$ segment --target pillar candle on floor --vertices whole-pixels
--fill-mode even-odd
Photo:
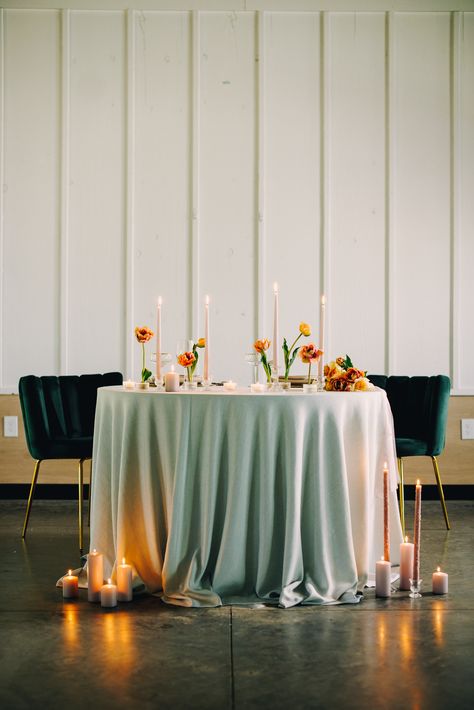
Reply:
[[[408,537],[405,537],[405,542],[400,544],[400,581],[399,590],[410,590],[410,578],[412,578],[413,571],[414,551],[414,547],[413,543],[408,542]]]
[[[377,597],[391,597],[391,562],[386,560],[382,559],[376,562],[376,585],[375,589]]]
[[[124,557],[121,564],[117,566],[117,597],[118,601],[131,601],[133,597],[132,584],[132,569],[131,565],[127,564]]]
[[[99,602],[101,589],[104,581],[103,572],[103,555],[95,550],[88,554],[87,568],[88,588],[88,600],[91,602]]]
[[[432,590],[433,594],[448,594],[448,574],[441,571],[440,567],[437,567],[437,571],[433,573],[432,578]]]
[[[69,570],[67,575],[64,576],[62,582],[63,598],[67,599],[74,598],[78,596],[78,577],[72,574],[72,570]]]
[[[101,587],[100,595],[101,607],[113,607],[117,606],[117,589],[116,585],[112,584],[111,579],[108,579],[107,583]]]

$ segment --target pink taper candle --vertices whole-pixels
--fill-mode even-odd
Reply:
[[[383,481],[384,523],[384,561],[390,561],[390,545],[389,522],[389,490],[388,467],[385,461],[383,472]]]
[[[413,581],[418,581],[420,577],[420,547],[421,539],[420,541],[421,527],[421,499],[422,487],[420,482],[418,479],[416,485],[415,508],[414,531],[414,553],[413,576]]]
[[[278,368],[279,364],[278,360],[279,350],[279,299],[278,284],[274,283],[273,287],[274,293],[274,312],[273,345],[273,369],[278,377]]]
[[[205,298],[205,340],[204,363],[204,369],[203,376],[204,380],[210,380],[209,371],[209,353],[210,349],[209,326],[209,298],[208,294]]]
[[[162,379],[161,358],[161,314],[162,298],[159,296],[157,304],[157,326],[156,365],[156,381],[159,385]]]
[[[322,293],[320,304],[320,315],[319,338],[320,348],[324,354],[325,350],[324,334],[325,328],[325,314],[326,296]],[[318,377],[321,379],[323,375],[323,356],[319,359],[318,366]]]

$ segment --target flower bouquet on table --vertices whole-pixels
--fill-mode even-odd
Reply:
[[[271,383],[271,366],[266,357],[266,351],[270,348],[271,342],[267,339],[257,339],[253,346],[255,351],[260,355],[260,359],[267,379],[267,383]]]
[[[137,341],[141,344],[142,348],[142,361],[141,382],[146,383],[152,375],[152,372],[146,368],[145,347],[145,343],[149,341],[154,335],[154,333],[151,329],[146,326],[141,327],[135,327],[135,334]]]
[[[294,362],[301,346],[295,347],[297,343],[302,336],[309,337],[311,334],[311,326],[305,322],[301,322],[299,326],[299,334],[289,348],[286,338],[284,338],[282,347],[284,356],[285,370],[283,380],[288,383],[289,377],[290,369]]]
[[[198,350],[199,349],[205,348],[206,344],[205,342],[205,338],[201,338],[195,343],[194,343],[191,351],[186,351],[178,355],[177,359],[178,363],[182,366],[187,370],[187,374],[188,382],[193,382],[193,376],[199,359]]]
[[[326,378],[325,389],[328,391],[342,391],[346,392],[357,391],[364,391],[375,390],[374,386],[367,377],[367,372],[354,367],[350,357],[347,355],[344,357],[340,356],[335,360],[325,365],[324,372]]]
[[[310,344],[302,346],[300,350],[300,358],[302,362],[309,365],[308,372],[308,377],[307,384],[310,385],[312,384],[311,373],[311,368],[313,363],[317,363],[323,354],[323,350],[319,349],[314,343],[310,343]]]

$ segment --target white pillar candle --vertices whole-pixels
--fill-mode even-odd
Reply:
[[[319,338],[319,348],[323,351],[323,355],[320,358],[318,362],[318,377],[321,379],[323,375],[323,363],[325,348],[325,314],[326,296],[322,293],[320,304],[320,315]]]
[[[437,567],[437,571],[433,573],[432,578],[432,590],[433,594],[448,594],[448,574],[441,571],[439,567]]]
[[[383,471],[383,493],[384,509],[383,507],[384,515],[384,559],[389,562],[390,559],[390,549],[389,526],[389,502],[388,467],[385,461]]]
[[[157,304],[157,325],[156,364],[156,383],[161,385],[162,379],[161,354],[162,348],[162,340],[161,336],[162,324],[161,316],[162,300],[161,296],[159,296]]]
[[[121,564],[117,566],[117,597],[118,601],[131,601],[133,597],[132,584],[132,569],[131,565],[127,564],[124,557]]]
[[[131,390],[133,390],[135,387],[135,382],[131,380],[125,380],[123,383],[123,385],[124,389]]]
[[[415,492],[415,508],[414,531],[414,553],[413,576],[413,581],[418,581],[420,577],[420,557],[421,539],[420,541],[421,533],[421,497],[422,487],[420,482],[418,479],[417,482]]]
[[[376,562],[376,585],[375,589],[377,597],[387,597],[391,596],[391,562],[386,560],[382,559]]]
[[[104,580],[103,573],[103,555],[95,550],[88,554],[87,572],[88,582],[88,600],[91,602],[99,602],[100,598],[101,586],[102,588]]]
[[[209,358],[210,348],[209,325],[209,298],[208,294],[205,298],[205,340],[204,363],[203,378],[206,382],[210,379],[209,370]]]
[[[63,598],[67,599],[74,598],[78,596],[78,577],[72,574],[72,570],[69,570],[67,575],[64,576],[62,582]]]
[[[117,606],[117,586],[113,584],[109,578],[107,583],[101,587],[100,595],[101,607],[113,607]]]
[[[400,544],[400,581],[399,590],[410,590],[410,578],[412,578],[413,571],[414,551],[414,544],[408,541],[408,537],[405,537],[405,542]]]
[[[165,392],[175,392],[179,391],[179,374],[175,372],[173,364],[169,373],[165,373]]]
[[[232,391],[236,390],[237,384],[231,380],[230,380],[223,383],[224,390],[228,391]]]
[[[273,368],[276,375],[278,375],[279,359],[279,299],[278,284],[274,283],[273,287],[274,291],[274,307],[273,340]]]

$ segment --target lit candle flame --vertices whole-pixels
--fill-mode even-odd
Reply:
[[[388,463],[385,461],[383,466],[384,470],[388,470]]]
[[[160,295],[158,298],[157,304],[158,302],[158,307],[161,307],[162,303],[162,298]]]
[[[416,485],[419,486],[421,485],[420,479],[417,479]]]
[[[124,565],[126,564],[126,560],[124,556],[122,559],[122,564]]]
[[[323,307],[326,303],[326,298],[325,294],[322,294],[321,297],[321,305],[323,305]]]
[[[206,295],[205,298],[205,302],[206,306],[208,306],[210,302],[210,299],[209,295]]]
[[[68,576],[72,576],[72,571],[70,568],[68,571]],[[438,570],[439,572],[439,567]]]
[[[110,585],[112,584],[112,580],[110,578],[107,580],[107,584]]]
[[[273,285],[273,289],[275,294],[278,293],[278,284],[276,281]]]
[[[97,554],[97,552],[95,548],[94,547],[92,554]]]
[[[405,536],[405,543],[409,542],[408,541],[408,536]]]
[[[438,573],[439,571],[440,573],[441,569],[438,565],[437,570]]]

